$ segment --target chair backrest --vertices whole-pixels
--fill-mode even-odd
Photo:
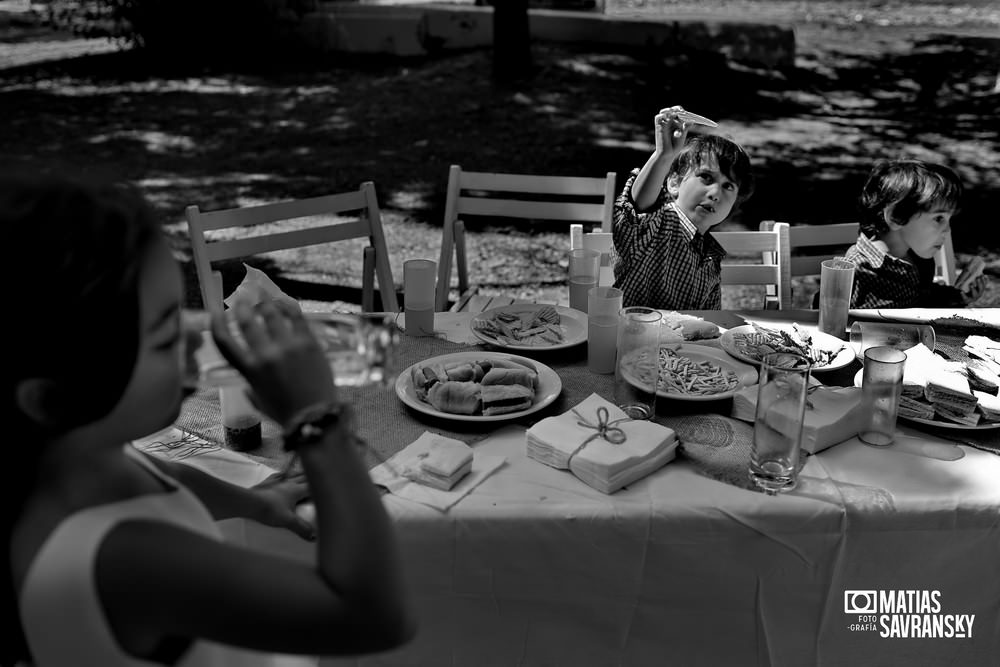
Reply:
[[[712,235],[731,257],[722,263],[721,278],[722,284],[766,285],[772,288],[773,294],[768,293],[765,297],[765,308],[787,308],[791,306],[791,283],[788,260],[789,256],[788,241],[789,226],[785,223],[777,223],[768,231],[713,231]],[[738,263],[730,260],[738,256],[759,258],[761,263]]]
[[[499,173],[464,171],[459,165],[451,165],[449,174],[438,276],[436,309],[445,310],[451,285],[452,258],[456,253],[460,295],[469,288],[464,249],[464,216],[485,216],[524,221],[539,220],[598,224],[604,232],[610,232],[615,193],[615,172],[610,172],[600,178]]]
[[[614,283],[613,274],[613,269],[611,265],[611,256],[613,245],[613,236],[611,232],[592,232],[583,234],[582,239],[581,246],[586,249],[590,249],[601,253],[600,270],[598,282],[598,287],[610,286]]]
[[[222,309],[221,281],[212,267],[215,262],[289,249],[368,237],[369,245],[363,250],[362,283],[362,308],[366,311],[374,310],[374,281],[377,276],[382,310],[394,312],[399,310],[374,184],[366,181],[357,190],[312,198],[206,212],[194,205],[187,207],[186,214],[194,259],[205,308],[211,310]],[[295,220],[309,217],[312,224],[287,231],[275,231],[256,235],[240,234],[235,238],[208,239],[207,232]]]
[[[790,270],[791,276],[820,275],[822,261],[838,256],[842,256],[847,249],[856,242],[860,228],[858,223],[840,223],[827,225],[789,225]],[[940,251],[935,255],[936,271],[936,281],[952,286],[956,278],[956,268],[951,236],[949,232]],[[764,230],[770,229],[776,223],[770,219],[760,222],[759,229]]]

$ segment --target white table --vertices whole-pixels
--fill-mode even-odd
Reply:
[[[853,439],[809,458],[797,490],[774,498],[701,477],[688,462],[675,462],[610,497],[591,489],[567,472],[552,469],[526,458],[523,427],[506,427],[474,446],[477,452],[505,455],[508,463],[446,514],[390,495],[384,501],[398,528],[408,577],[419,610],[420,633],[406,649],[359,660],[328,660],[322,664],[519,666],[702,665],[996,665],[1000,650],[1000,456],[927,438],[926,457],[891,448],[875,450]],[[871,629],[851,629],[862,617],[845,611],[845,590],[880,591],[938,591],[939,615],[975,614],[971,637],[922,639],[882,637],[879,612]],[[248,544],[309,560],[312,546],[290,535],[248,523],[244,530]],[[462,341],[469,314],[438,313],[436,328]]]

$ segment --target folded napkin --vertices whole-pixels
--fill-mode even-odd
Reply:
[[[629,420],[621,409],[594,393],[565,414],[541,420],[526,432],[527,457],[559,469],[568,469],[588,485],[608,495],[649,474],[674,458],[677,445],[677,437],[673,430],[648,420]],[[602,437],[601,429],[607,429]]]
[[[409,472],[419,468],[421,461],[428,453],[433,443],[437,440],[460,442],[425,430],[415,441],[383,463],[370,470],[370,477],[374,483],[384,487],[394,495],[444,511],[450,509],[505,462],[505,456],[487,456],[474,453],[471,472],[462,479],[449,491],[438,490],[419,483],[406,476]]]
[[[801,446],[802,450],[814,454],[827,448],[845,441],[857,435],[864,408],[862,401],[862,390],[856,387],[844,388],[834,388],[822,386],[816,386],[809,391],[802,432]],[[755,419],[757,398],[759,385],[753,385],[742,389],[734,395],[731,417],[752,423]],[[781,414],[773,417],[780,418]]]

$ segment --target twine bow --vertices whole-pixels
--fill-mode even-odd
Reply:
[[[609,412],[606,407],[601,406],[596,409],[597,423],[595,424],[590,422],[574,408],[572,411],[578,418],[577,424],[584,427],[594,429],[596,432],[590,436],[581,444],[580,448],[599,437],[604,439],[611,444],[617,445],[623,443],[627,440],[627,436],[623,430],[614,425],[624,421],[630,421],[630,418],[626,417],[609,422]]]

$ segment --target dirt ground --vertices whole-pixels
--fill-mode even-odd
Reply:
[[[691,53],[611,53],[533,44],[534,76],[516,85],[499,86],[490,82],[490,52],[476,51],[408,61],[333,58],[240,70],[184,67],[117,50],[111,44],[48,31],[9,2],[0,2],[0,148],[14,168],[84,170],[136,182],[156,204],[187,270],[192,304],[198,302],[182,210],[192,202],[209,209],[346,190],[372,179],[378,188],[397,283],[402,283],[402,259],[419,256],[437,258],[448,164],[460,164],[469,169],[592,176],[615,170],[620,182],[649,155],[652,118],[658,108],[676,103],[718,120],[753,155],[759,190],[727,228],[753,227],[763,218],[818,224],[854,220],[854,200],[874,159],[906,156],[942,162],[957,169],[968,189],[964,211],[954,222],[953,235],[960,267],[976,254],[985,256],[992,287],[977,306],[1000,306],[1000,125],[997,120],[1000,8],[989,2],[900,3],[853,0],[712,0],[697,2],[608,0],[608,13],[758,20],[793,26],[798,53],[794,70],[775,72],[713,62]],[[528,233],[483,223],[471,225],[469,244],[473,279],[488,291],[564,299],[566,233],[542,226]],[[337,304],[355,298],[359,285],[360,248],[289,253],[260,262],[295,297]],[[743,289],[724,294],[726,307],[752,306],[758,296]],[[814,282],[794,285],[797,305],[809,304]],[[236,265],[226,272],[227,286],[240,279]]]

